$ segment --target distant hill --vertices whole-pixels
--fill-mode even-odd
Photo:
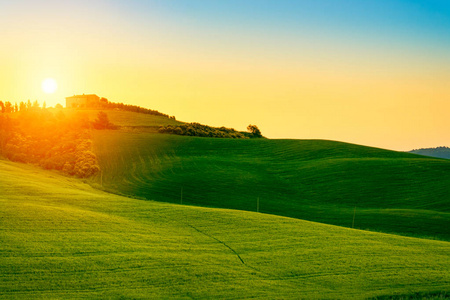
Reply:
[[[416,149],[408,152],[410,152],[411,153],[428,156],[440,158],[450,159],[450,149],[449,147],[442,146],[442,147],[430,148],[426,148]]]

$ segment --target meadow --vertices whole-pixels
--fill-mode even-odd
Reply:
[[[102,171],[93,181],[93,186],[118,194],[144,199],[209,207],[217,207],[260,212],[367,230],[450,241],[450,161],[333,141],[317,140],[283,140],[259,139],[241,140],[187,137],[145,132],[95,131],[94,136],[94,150],[97,155]]]
[[[159,298],[196,299],[224,298],[231,299],[253,298],[258,299],[310,299],[319,298],[360,299],[404,295],[418,295],[431,298],[447,297],[450,286],[450,246],[449,242],[398,236],[345,228],[261,213],[233,210],[196,207],[127,198],[99,191],[75,178],[69,178],[33,166],[0,160],[0,299],[70,299],[74,298],[127,299]]]

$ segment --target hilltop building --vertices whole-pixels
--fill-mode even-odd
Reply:
[[[99,103],[100,97],[94,94],[86,94],[88,95],[82,94],[84,95],[75,95],[70,97],[66,97],[66,108],[83,108],[95,106],[95,104]]]

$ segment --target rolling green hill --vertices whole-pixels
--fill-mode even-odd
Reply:
[[[195,207],[132,199],[104,193],[76,180],[30,166],[0,160],[0,299],[62,299],[85,298],[122,299],[174,298],[181,299],[254,298],[259,299],[340,298],[360,299],[388,295],[418,295],[428,297],[448,295],[450,287],[450,246],[448,242],[413,238],[349,229],[294,219],[251,212]],[[176,143],[184,149],[189,148],[185,141],[178,136]],[[367,154],[376,150],[366,148]],[[336,148],[335,157],[341,151]]]
[[[97,131],[94,135],[94,148],[103,172],[94,180],[98,185],[102,185],[105,190],[125,195],[160,201],[211,207],[217,207],[255,211],[258,204],[261,212],[343,226],[407,235],[450,240],[450,161],[338,142],[317,140],[277,140],[263,139],[241,140],[186,137],[138,132],[134,133],[119,131]]]

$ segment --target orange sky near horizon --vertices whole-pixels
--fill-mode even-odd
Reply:
[[[425,147],[450,146],[448,131],[450,127],[450,50],[448,37],[441,39],[439,30],[430,40],[401,34],[390,28],[377,33],[377,20],[358,31],[359,18],[348,29],[342,20],[332,20],[330,24],[318,26],[312,18],[296,27],[278,18],[269,10],[258,12],[265,17],[264,22],[258,21],[259,15],[230,15],[229,19],[214,20],[213,7],[204,12],[168,7],[157,1],[142,2],[133,0],[129,8],[111,1],[99,1],[91,5],[87,1],[65,4],[54,1],[43,1],[39,6],[30,1],[19,1],[15,4],[0,4],[0,27],[6,29],[0,34],[5,47],[0,47],[0,100],[14,102],[30,100],[46,101],[47,105],[64,104],[64,98],[75,94],[94,93],[111,101],[137,105],[174,115],[180,120],[245,130],[248,124],[256,124],[267,138],[328,139],[403,151]],[[53,95],[42,92],[41,82],[48,77],[56,79],[59,88]],[[417,29],[426,26],[419,23]]]

